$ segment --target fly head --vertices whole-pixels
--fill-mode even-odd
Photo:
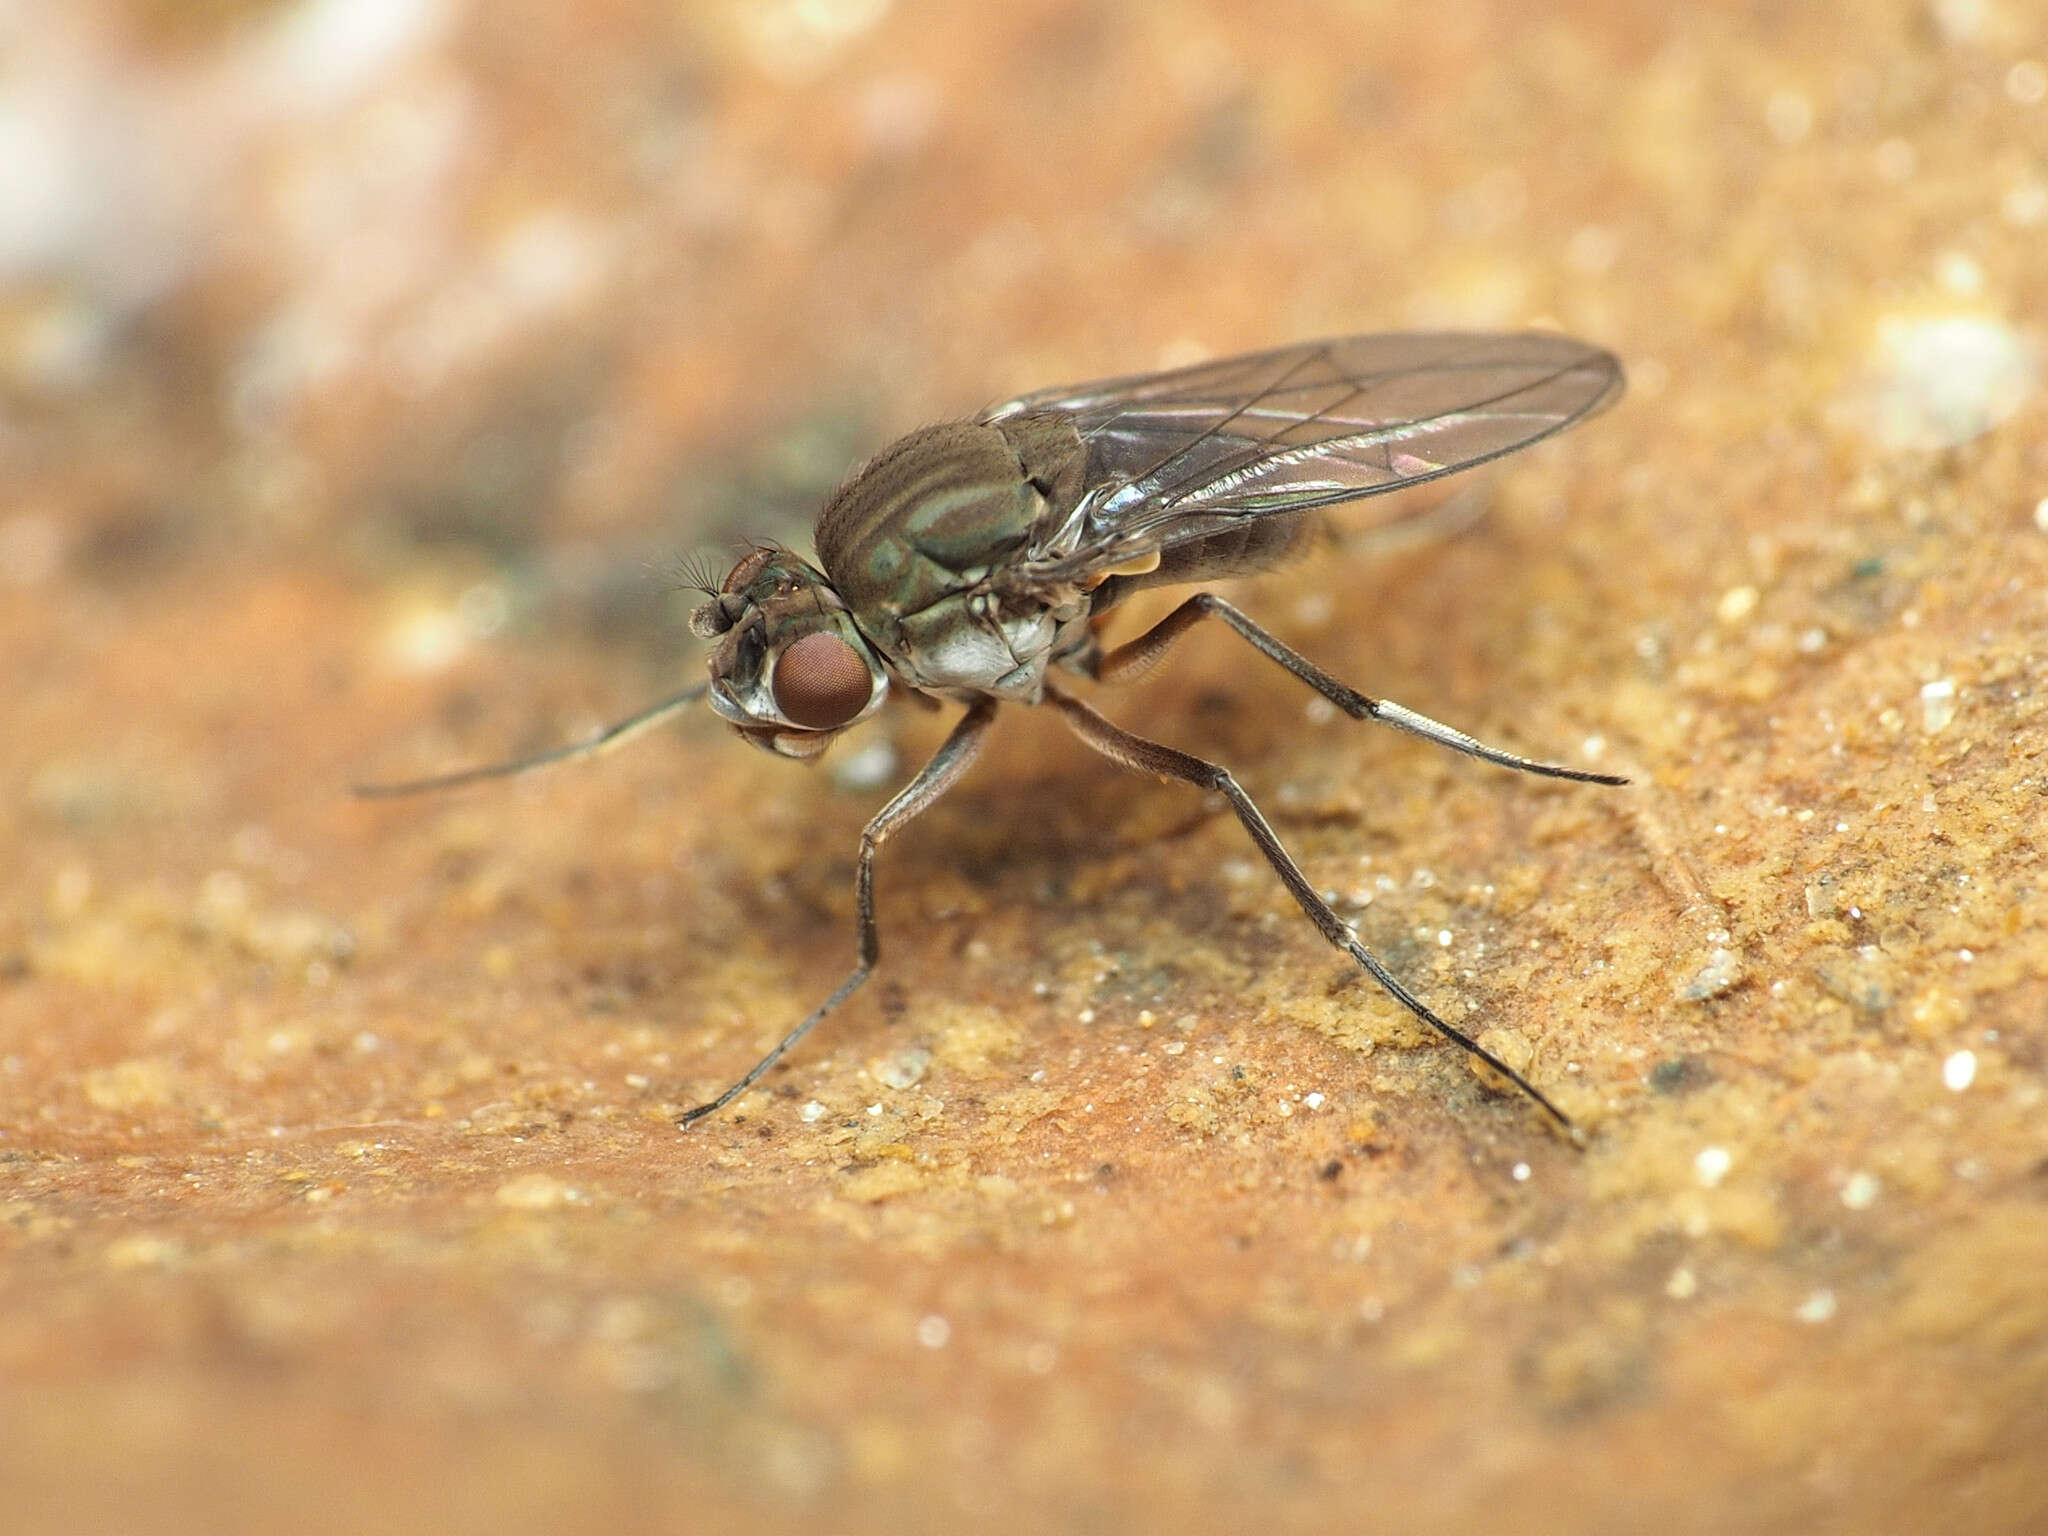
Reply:
[[[841,731],[878,710],[888,695],[888,673],[825,575],[783,549],[761,548],[748,553],[727,575],[718,593],[694,611],[690,628],[700,638],[718,641],[710,657],[710,704],[746,741],[785,757],[808,759],[821,755]]]

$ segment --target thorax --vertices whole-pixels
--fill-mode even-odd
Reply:
[[[866,636],[907,684],[928,693],[960,698],[987,696],[1032,703],[1041,697],[1047,664],[1085,632],[1087,595],[1071,588],[1026,589],[1013,576],[1025,556],[1057,536],[1079,494],[1082,447],[1069,426],[1065,440],[1029,419],[1017,423],[958,422],[924,429],[899,440],[850,478],[824,507],[815,530],[820,563]]]

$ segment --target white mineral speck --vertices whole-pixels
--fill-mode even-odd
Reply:
[[[1937,279],[1942,287],[1954,296],[1965,298],[1975,297],[1984,287],[1984,274],[1981,265],[1973,258],[1958,250],[1942,253],[1936,265]]]
[[[1718,619],[1724,624],[1733,625],[1739,623],[1753,613],[1760,601],[1760,592],[1755,586],[1744,585],[1733,588],[1724,593],[1718,601],[1716,611]]]
[[[1334,615],[1336,605],[1329,593],[1317,591],[1301,594],[1295,605],[1295,617],[1297,622],[1306,628],[1316,628],[1328,624]]]
[[[1881,448],[1888,451],[1932,451],[1957,446],[1990,431],[2022,407],[2036,391],[2039,371],[2032,347],[2014,327],[1990,315],[1960,313],[1911,317],[1895,315],[1881,323],[1862,388],[1845,406],[1845,415]]]
[[[1989,0],[1934,0],[1928,9],[1944,40],[1951,44],[1965,45],[1977,42],[1982,38],[1990,9]]]
[[[1942,1065],[1942,1076],[1945,1086],[1951,1091],[1960,1093],[1968,1089],[1974,1081],[1977,1069],[1977,1059],[1974,1052],[1969,1050],[1960,1050],[1947,1057]]]
[[[1694,1272],[1684,1266],[1673,1270],[1666,1282],[1665,1289],[1666,1295],[1675,1300],[1688,1300],[1697,1293],[1697,1278]]]
[[[1876,1201],[1881,1189],[1880,1181],[1873,1174],[1859,1170],[1851,1175],[1845,1183],[1841,1195],[1842,1202],[1847,1208],[1858,1211],[1867,1209]]]
[[[948,1320],[939,1314],[928,1314],[919,1321],[916,1328],[917,1341],[925,1348],[935,1350],[943,1348],[950,1341],[951,1329]]]
[[[1951,722],[1956,711],[1956,686],[1953,678],[1944,678],[1924,685],[1920,691],[1923,721],[1923,727],[1928,734],[1938,733]]]
[[[867,790],[879,787],[893,778],[897,771],[900,759],[894,744],[885,738],[877,737],[864,742],[840,757],[830,760],[830,771],[834,782],[839,788],[851,791]]]
[[[387,632],[384,643],[385,652],[403,669],[418,672],[432,672],[444,669],[461,656],[472,637],[472,630],[456,611],[431,607],[421,607],[404,614]]]
[[[1739,955],[1725,947],[1717,947],[1708,954],[1705,964],[1677,989],[1679,998],[1686,1001],[1702,1001],[1723,995],[1730,990],[1742,979],[1743,968]]]
[[[1715,1188],[1721,1183],[1732,1167],[1732,1156],[1727,1149],[1719,1146],[1709,1146],[1701,1150],[1694,1159],[1694,1170],[1696,1179],[1703,1188]]]
[[[800,1118],[807,1124],[813,1124],[823,1118],[829,1113],[827,1106],[816,1100],[812,1100],[805,1103],[800,1110]]]
[[[1826,1323],[1834,1317],[1837,1309],[1836,1297],[1831,1289],[1823,1288],[1811,1293],[1794,1312],[1797,1320],[1810,1324]]]
[[[407,56],[423,50],[452,23],[454,9],[436,0],[303,0],[299,5],[282,7],[278,22],[256,36],[261,83],[280,98],[303,107],[308,101],[331,104],[376,81]]]
[[[541,1211],[580,1201],[582,1197],[578,1191],[559,1180],[542,1173],[532,1173],[516,1177],[501,1184],[493,1194],[498,1205],[514,1210]]]
[[[1526,1182],[1532,1177],[1532,1168],[1525,1162],[1518,1162],[1511,1168],[1511,1177],[1518,1182]]]
[[[2007,223],[2016,228],[2032,228],[2048,221],[2048,182],[2030,178],[2011,186],[2000,199],[2000,214]]]
[[[914,1045],[897,1051],[874,1066],[874,1075],[884,1086],[899,1090],[911,1087],[924,1077],[932,1061],[931,1051]]]

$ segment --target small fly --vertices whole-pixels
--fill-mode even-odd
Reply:
[[[615,725],[590,740],[517,761],[358,791],[372,797],[448,787],[607,749],[704,700],[746,740],[779,756],[815,761],[843,731],[877,713],[894,693],[965,707],[938,753],[864,827],[855,874],[858,963],[830,995],[719,1096],[679,1116],[684,1127],[732,1103],[872,975],[880,955],[871,870],[880,847],[957,782],[980,752],[1001,704],[1050,705],[1084,743],[1124,769],[1219,794],[1316,929],[1421,1022],[1514,1085],[1570,1135],[1571,1120],[1527,1078],[1421,1001],[1362,944],[1301,871],[1266,819],[1227,768],[1120,728],[1063,687],[1055,672],[1115,684],[1146,672],[1193,626],[1213,618],[1352,718],[1378,721],[1491,763],[1548,777],[1617,786],[1624,778],[1525,759],[1337,680],[1214,593],[1196,592],[1140,637],[1104,648],[1106,616],[1135,592],[1263,571],[1299,547],[1317,510],[1434,480],[1531,445],[1607,407],[1623,390],[1623,369],[1612,354],[1555,334],[1377,334],[1321,340],[1165,371],[1041,391],[900,439],[850,475],[817,516],[814,562],[781,547],[753,547],[691,616],[691,631],[712,644],[708,680]]]

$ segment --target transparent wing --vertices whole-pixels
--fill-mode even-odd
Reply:
[[[1621,393],[1622,369],[1613,355],[1562,336],[1542,334],[1399,333],[1323,340],[1173,370],[1037,392],[996,407],[985,419],[1047,412],[1071,418],[1088,447],[1087,494],[1041,572],[1054,575],[1209,536],[1242,521],[1322,507],[1416,484],[1475,465],[1535,442],[1606,406]]]

